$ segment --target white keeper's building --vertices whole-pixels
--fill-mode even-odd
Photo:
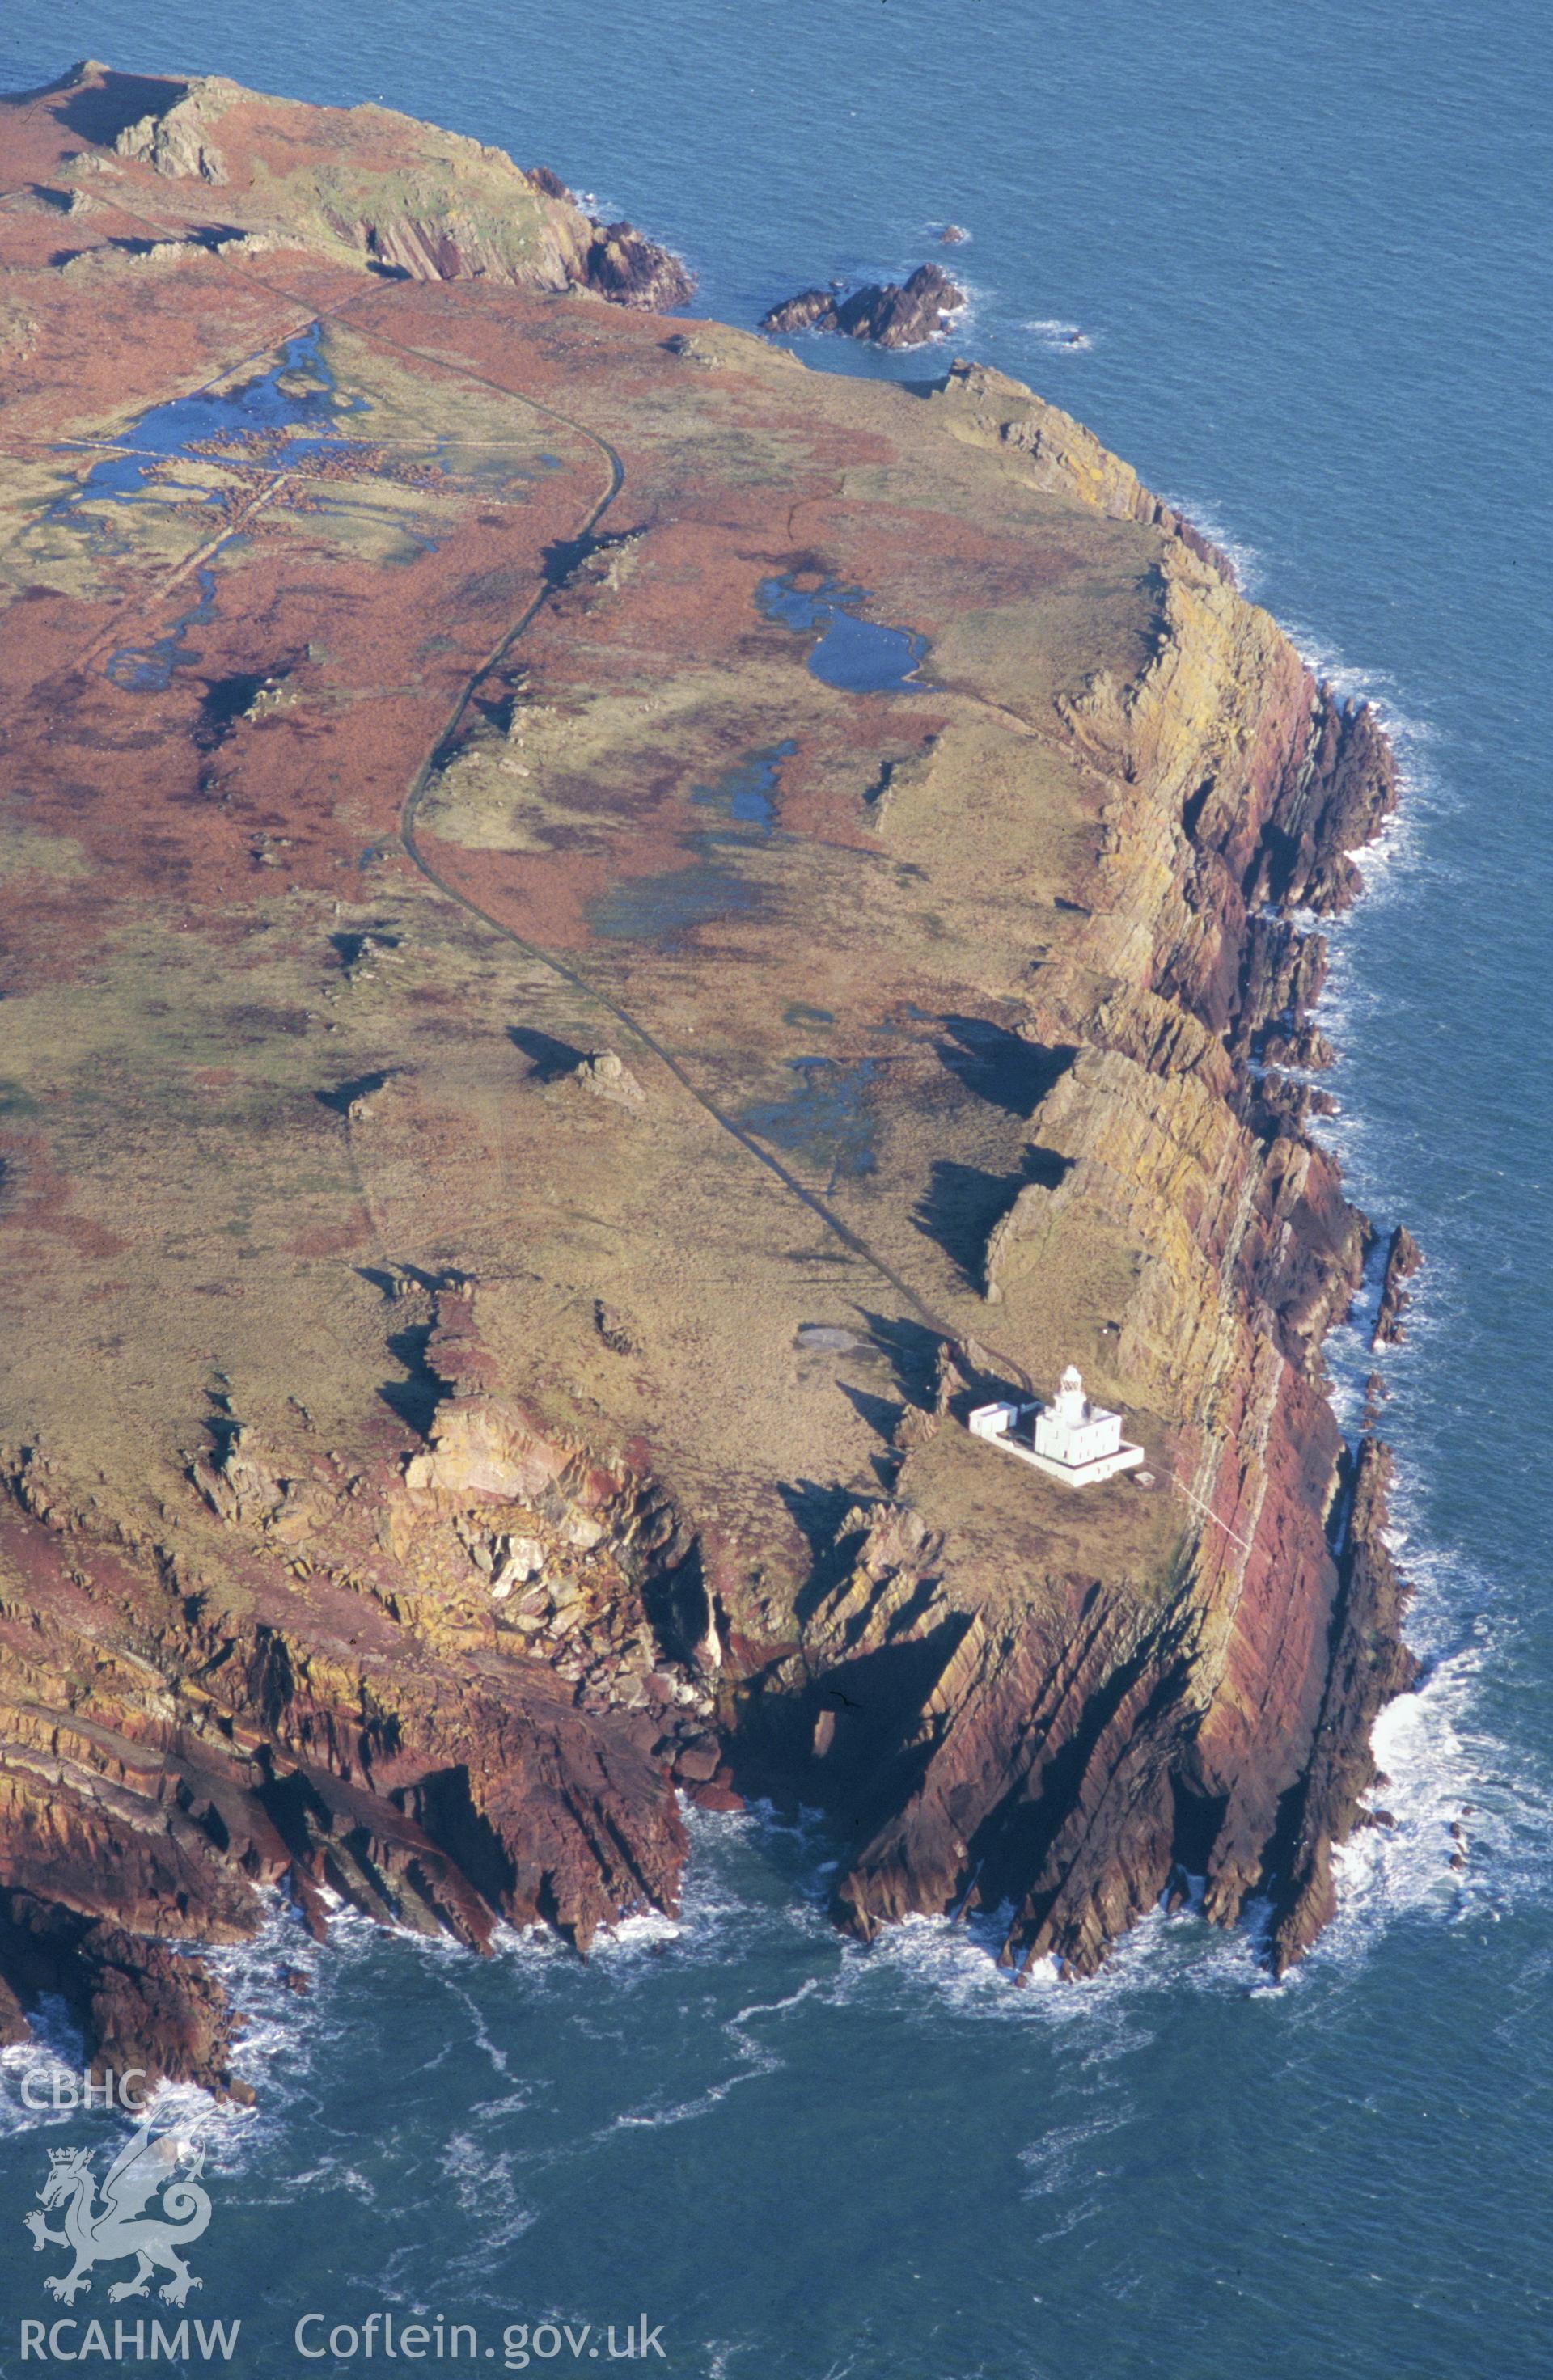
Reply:
[[[1144,1448],[1122,1440],[1121,1414],[1095,1405],[1086,1395],[1080,1372],[1071,1365],[1063,1372],[1056,1396],[1048,1403],[992,1402],[974,1410],[967,1420],[970,1432],[1067,1485],[1076,1487],[1098,1482],[1144,1463]]]

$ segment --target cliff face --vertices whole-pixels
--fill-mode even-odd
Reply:
[[[1355,1288],[1369,1234],[1316,1138],[1324,916],[1343,908],[1396,786],[1374,714],[1337,703],[1206,541],[1071,419],[1001,375],[956,362],[931,394],[806,372],[758,337],[569,295],[677,296],[671,259],[576,209],[554,176],[380,110],[313,111],[211,81],[152,86],[89,69],[0,111],[14,310],[0,447],[6,803],[0,808],[9,1071],[0,1099],[12,1328],[0,1461],[0,2034],[60,1991],[96,2060],[224,2083],[235,2022],[197,1948],[249,1936],[281,1894],[317,1929],[337,1901],[482,1949],[498,1923],[551,1925],[579,1947],[631,1911],[673,1907],[686,1845],[674,1790],[727,1808],[743,1786],[828,1805],[846,1842],[836,1913],[862,1934],[909,1912],[1008,1905],[1007,1960],[1054,1954],[1076,1973],[1188,1876],[1219,1923],[1270,1894],[1276,1961],[1299,1955],[1330,1911],[1330,1860],[1370,1783],[1369,1723],[1410,1673],[1384,1532],[1385,1451],[1343,1449],[1324,1389],[1320,1345]],[[967,1436],[970,1405],[1074,1361],[1147,1452],[1142,1474],[1074,1495]]]
[[[1094,433],[1056,407],[1033,395],[1023,384],[991,368],[958,359],[950,368],[940,397],[940,418],[952,436],[1005,455],[1028,486],[1095,507],[1110,516],[1157,526],[1214,568],[1232,587],[1234,575],[1228,558],[1182,516],[1143,486],[1133,468],[1106,449]]]
[[[1025,1184],[988,1236],[980,1280],[999,1339],[1053,1345],[1079,1329],[1066,1277],[1075,1247],[1145,1250],[1108,1289],[1106,1367],[1144,1410],[1186,1409],[1169,1458],[1183,1530],[1161,1591],[1141,1607],[1132,1578],[1068,1574],[1060,1596],[994,1628],[954,1612],[952,1541],[925,1537],[913,1506],[932,1439],[1001,1383],[998,1364],[975,1343],[896,1433],[903,1458],[891,1503],[846,1520],[830,1556],[844,1572],[806,1628],[801,1649],[761,1680],[752,1703],[752,1775],[770,1778],[812,1756],[811,1785],[867,1836],[837,1889],[837,1915],[864,1936],[902,1914],[1012,1904],[1005,1962],[1051,1955],[1080,1975],[1176,1881],[1201,1876],[1207,1915],[1231,1924],[1254,1893],[1271,1893],[1280,1967],[1304,1950],[1331,1912],[1330,1852],[1353,1828],[1376,1770],[1366,1747],[1376,1712],[1414,1672],[1399,1638],[1404,1594],[1384,1547],[1389,1457],[1366,1441],[1351,1504],[1342,1494],[1346,1455],[1324,1390],[1320,1343],[1357,1291],[1370,1230],[1262,1057],[1271,1028],[1298,1043],[1326,972],[1323,939],[1280,912],[1341,908],[1358,887],[1351,858],[1395,807],[1395,769],[1372,711],[1337,705],[1273,628],[1183,540],[1164,556],[1158,650],[1126,688],[1100,675],[1066,706],[1074,737],[1107,787],[1088,915],[1063,965],[1046,970],[1031,1033],[1077,1052],[1029,1119],[1047,1177]],[[1147,504],[1120,467],[1091,470],[1088,439],[1029,406],[1030,425],[1008,442],[1033,455],[1041,482],[1084,486],[1086,501],[1134,518]]]

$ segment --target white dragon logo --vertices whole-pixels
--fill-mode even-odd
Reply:
[[[113,2162],[103,2181],[103,2204],[99,2205],[91,2152],[80,2148],[50,2151],[50,2172],[39,2194],[40,2205],[23,2218],[38,2252],[50,2245],[70,2248],[76,2260],[67,2274],[47,2277],[44,2286],[55,2298],[71,2304],[79,2291],[91,2289],[92,2265],[136,2257],[135,2276],[110,2288],[109,2301],[147,2295],[153,2271],[160,2266],[172,2276],[158,2292],[163,2300],[181,2307],[191,2289],[202,2286],[178,2252],[202,2235],[212,2217],[211,2199],[196,2180],[202,2170],[203,2148],[188,2149],[166,2135],[152,2139],[149,2125],[140,2128]],[[64,2204],[62,2230],[49,2229],[43,2211]],[[158,2213],[142,2213],[159,2189],[163,2194]]]

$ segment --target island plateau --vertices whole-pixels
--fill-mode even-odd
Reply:
[[[218,1957],[288,1909],[321,1934],[342,1905],[484,1950],[500,1926],[551,1926],[583,1951],[602,1927],[677,1902],[689,1798],[724,1810],[757,1793],[823,1809],[840,1847],[834,1914],[860,1937],[915,1912],[998,1912],[1004,1962],[1085,1974],[1165,1896],[1227,1925],[1265,1899],[1276,1968],[1304,1951],[1333,1910],[1332,1849],[1365,1815],[1375,1713],[1412,1675],[1385,1530],[1388,1453],[1339,1432],[1321,1355],[1374,1240],[1316,1137],[1324,936],[1396,794],[1376,717],[1334,698],[1207,541],[1072,419],[1011,379],[940,350],[914,385],[816,372],[770,340],[690,316],[685,266],[627,225],[596,223],[552,173],[375,106],[339,111],[91,65],[0,105],[0,710],[5,924],[0,1113],[8,1316],[0,1446],[0,2039],[61,1995],[92,2063],[243,2089]],[[1069,1363],[1147,1462],[1078,1492],[971,1435],[973,1408],[1051,1395]]]

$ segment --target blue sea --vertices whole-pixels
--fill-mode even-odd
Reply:
[[[949,218],[971,234],[951,255],[975,302],[952,340],[1071,407],[1236,554],[1246,581],[1334,681],[1383,705],[1406,771],[1406,808],[1366,869],[1368,898],[1339,929],[1327,1024],[1341,1047],[1334,1134],[1355,1193],[1384,1226],[1404,1217],[1427,1249],[1409,1344],[1388,1363],[1423,1683],[1379,1728],[1393,1828],[1365,1832],[1343,1862],[1341,1916],[1306,1966],[1274,1988],[1247,1937],[1153,1919],[1095,1985],[1013,1989],[976,1936],[916,1923],[864,1952],[829,1929],[825,1839],[756,1816],[698,1818],[684,1919],[633,1927],[585,1967],[553,1945],[515,1942],[487,1964],[346,1925],[326,1953],[271,1941],[233,1959],[261,2108],[205,2126],[212,2217],[188,2314],[243,2324],[231,2369],[259,2377],[360,2369],[369,2315],[474,2327],[453,2370],[564,2370],[613,2359],[707,2380],[1523,2380],[1553,2370],[1553,1604],[1547,1524],[1553,1366],[1549,759],[1553,745],[1549,20],[1535,2],[1101,0],[1062,10],[1023,0],[637,0],[559,12],[527,0],[252,6],[211,0],[10,0],[0,26],[0,87],[40,83],[88,51],[133,70],[206,69],[321,102],[380,99],[540,160],[688,256],[707,310],[741,323],[810,282],[911,269]],[[19,2320],[56,2314],[22,2226],[53,2145],[110,2140],[112,2123],[21,2107],[35,2052],[0,2082],[0,2374],[21,2373]],[[816,369],[923,373],[928,362],[806,341]],[[1331,1351],[1349,1412],[1364,1352],[1354,1332]],[[312,1971],[305,2000],[275,1982],[281,1949]]]

